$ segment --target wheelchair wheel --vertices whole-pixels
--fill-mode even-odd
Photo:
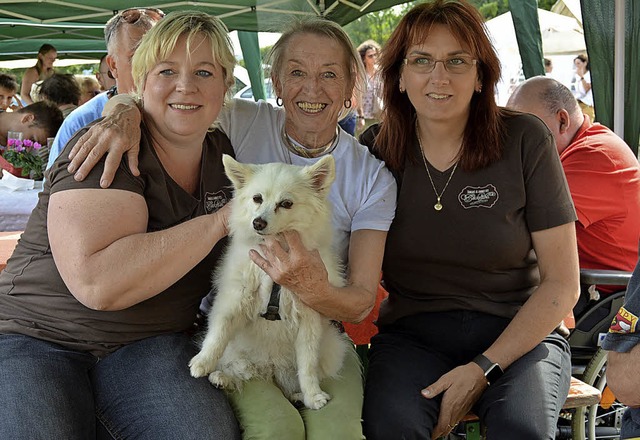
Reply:
[[[606,386],[606,369],[607,355],[606,351],[599,348],[585,369],[582,377],[582,381],[600,390],[603,395],[600,403],[587,407],[581,407],[576,409],[572,419],[572,430],[573,440],[619,439],[621,421],[622,415],[627,407],[616,400]]]

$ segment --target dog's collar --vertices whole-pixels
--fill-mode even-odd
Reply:
[[[266,312],[260,315],[264,318],[271,321],[281,320],[279,313],[279,307],[281,286],[274,282],[272,288],[270,297]]]

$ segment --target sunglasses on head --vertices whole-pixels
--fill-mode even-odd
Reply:
[[[143,14],[154,20],[157,21],[164,17],[165,13],[161,10],[156,8],[130,8],[122,11],[120,15],[125,22],[131,24],[135,24]]]

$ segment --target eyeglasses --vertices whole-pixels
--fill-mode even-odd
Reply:
[[[433,72],[438,62],[441,62],[446,71],[453,74],[461,74],[466,73],[471,70],[472,67],[479,61],[468,56],[458,55],[445,59],[434,59],[429,57],[421,56],[406,58],[402,61],[407,68],[417,73],[429,73]]]
[[[152,20],[157,21],[164,17],[165,13],[161,10],[157,8],[130,8],[122,11],[120,15],[125,22],[131,24],[135,24],[139,20],[142,15],[145,15],[152,19]]]

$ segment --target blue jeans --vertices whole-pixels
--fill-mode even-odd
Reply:
[[[623,415],[622,420],[622,426],[620,440],[630,439],[635,439],[640,438],[640,408],[628,408]]]
[[[338,122],[338,123],[342,129],[353,136],[355,136],[357,118],[357,114],[352,110],[350,113]]]
[[[211,385],[206,378],[195,379],[190,376],[187,364],[197,350],[186,334],[169,334],[149,338],[130,344],[101,359],[85,352],[74,351],[58,345],[22,335],[0,335],[0,439],[64,439],[68,440],[117,439],[181,440],[186,439],[240,439],[239,428],[225,394]]]
[[[405,317],[392,325],[382,327],[379,334],[372,338],[366,382],[363,414],[365,435],[368,440],[405,439],[431,439],[431,433],[437,422],[441,398],[425,399],[419,391],[434,382],[442,375],[459,365],[466,364],[489,347],[508,325],[509,319],[471,311],[434,312]],[[550,335],[534,349],[509,366],[502,377],[485,391],[473,408],[487,428],[487,439],[508,439],[533,440],[554,439],[558,414],[566,398],[570,383],[570,353],[567,341],[555,333]]]

